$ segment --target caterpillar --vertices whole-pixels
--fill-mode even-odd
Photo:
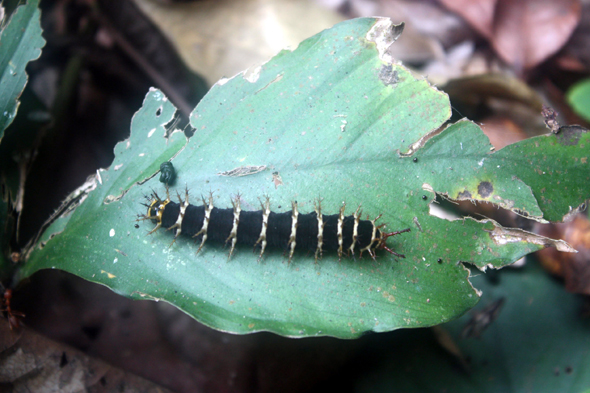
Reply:
[[[147,207],[147,214],[139,216],[139,220],[151,220],[157,225],[147,234],[151,234],[162,228],[176,231],[173,244],[181,234],[202,240],[196,253],[201,251],[206,241],[230,244],[229,258],[231,258],[237,244],[260,247],[259,259],[262,257],[267,247],[280,248],[289,251],[290,263],[296,248],[315,252],[315,259],[321,258],[324,251],[337,251],[338,257],[355,255],[357,249],[361,257],[366,250],[374,260],[376,250],[383,249],[398,257],[405,258],[403,254],[398,253],[387,247],[386,241],[389,237],[410,231],[410,227],[400,231],[386,232],[381,230],[386,224],[379,225],[375,223],[381,215],[372,220],[362,220],[360,206],[352,216],[344,216],[345,204],[341,207],[338,214],[330,215],[322,214],[319,200],[315,205],[314,212],[306,214],[299,213],[297,203],[293,201],[291,212],[276,213],[271,211],[269,197],[261,205],[262,211],[245,211],[241,209],[239,194],[232,202],[232,208],[222,209],[214,207],[212,195],[199,206],[190,204],[187,189],[184,201],[177,192],[179,203],[171,201],[167,190],[167,199],[161,199],[154,190],[150,196],[145,196],[149,203],[143,205]]]

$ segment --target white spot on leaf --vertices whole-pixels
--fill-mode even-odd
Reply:
[[[244,79],[251,83],[255,83],[259,78],[262,67],[259,65],[255,67],[247,69],[244,73]]]

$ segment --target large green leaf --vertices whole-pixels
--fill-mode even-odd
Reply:
[[[133,121],[130,141],[118,144],[112,169],[103,172],[84,202],[72,213],[49,226],[42,239],[29,250],[21,278],[43,268],[59,268],[103,284],[128,297],[166,300],[208,325],[223,330],[240,333],[268,330],[291,336],[328,335],[351,338],[367,330],[386,331],[398,328],[435,325],[457,317],[477,303],[479,296],[468,281],[469,271],[459,262],[470,262],[481,268],[503,266],[532,251],[553,244],[567,251],[568,245],[517,230],[502,228],[492,221],[459,220],[451,222],[429,215],[429,205],[435,197],[433,190],[454,196],[453,190],[469,191],[473,199],[490,200],[541,219],[543,211],[532,192],[542,183],[530,185],[515,177],[511,170],[483,163],[494,154],[480,128],[465,120],[433,136],[450,114],[448,97],[388,58],[387,51],[400,29],[386,19],[363,18],[342,23],[301,43],[295,52],[283,52],[255,71],[217,83],[190,116],[195,133],[186,146],[176,133],[166,141],[163,126],[173,118],[173,109],[159,91],[151,91]],[[323,214],[335,214],[345,200],[350,215],[360,203],[370,218],[382,214],[390,230],[411,228],[411,232],[390,239],[389,245],[406,256],[404,260],[379,251],[376,262],[369,258],[339,260],[336,255],[325,255],[316,265],[312,253],[298,252],[289,265],[281,250],[268,250],[260,263],[250,248],[239,248],[228,262],[228,248],[210,243],[196,256],[198,244],[183,238],[170,247],[174,234],[161,230],[148,237],[144,236],[155,225],[144,220],[138,229],[134,228],[136,213],[145,214],[144,196],[153,189],[163,195],[165,190],[154,175],[161,162],[173,156],[179,179],[172,195],[188,186],[193,204],[212,191],[216,207],[231,207],[231,198],[240,193],[243,210],[259,210],[259,199],[269,196],[274,211],[287,211],[295,199],[302,213],[313,211],[314,202],[321,197]],[[588,198],[590,191],[587,185],[578,191]],[[587,145],[587,133],[580,138]],[[561,152],[559,147],[545,154]]]
[[[0,32],[0,142],[4,134],[5,129],[11,124],[16,114],[19,102],[18,100],[24,88],[28,78],[25,69],[28,62],[37,59],[41,53],[41,48],[45,45],[40,24],[40,12],[38,8],[39,0],[29,0],[26,5],[18,7],[12,15],[9,21],[2,28]]]
[[[395,351],[381,349],[389,347],[382,340],[369,358],[382,360],[378,366],[371,368],[358,384],[356,391],[365,392],[489,392],[590,392],[590,325],[580,312],[583,307],[583,299],[566,291],[560,283],[552,279],[537,264],[531,263],[523,269],[503,269],[493,281],[480,276],[473,279],[475,285],[484,290],[479,313],[502,299],[505,303],[497,312],[497,316],[478,337],[465,337],[462,333],[474,316],[470,313],[459,319],[441,327],[447,334],[437,334],[441,339],[438,343],[431,331],[426,330],[409,332],[394,338]],[[444,342],[448,348],[450,341],[454,343],[455,354],[460,354],[460,360],[442,349],[440,343]]]

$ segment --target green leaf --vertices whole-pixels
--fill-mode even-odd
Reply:
[[[2,28],[0,32],[0,142],[5,130],[12,122],[16,114],[19,103],[18,99],[22,92],[28,79],[25,68],[29,62],[38,58],[41,53],[41,48],[45,45],[40,24],[40,12],[38,8],[39,0],[29,0],[26,5],[18,7],[9,20]]]
[[[590,174],[588,162],[590,155],[590,133],[581,127],[573,126],[562,127],[558,134],[552,134],[530,138],[508,146],[494,153],[489,141],[478,126],[470,122],[462,121],[450,126],[443,132],[427,141],[422,149],[413,154],[429,172],[425,174],[425,189],[433,189],[453,199],[491,202],[539,221],[560,221],[585,201],[590,193]]]
[[[491,220],[477,221],[470,219],[448,221],[428,214],[435,191],[452,194],[454,189],[478,191],[483,179],[495,187],[487,195],[471,193],[473,198],[487,199],[541,217],[542,210],[530,186],[502,169],[479,163],[494,155],[480,128],[465,120],[435,133],[451,114],[447,96],[390,59],[386,52],[401,30],[387,19],[365,18],[344,22],[301,43],[295,52],[284,51],[257,70],[218,82],[190,116],[195,133],[186,146],[178,133],[164,140],[164,127],[173,117],[173,109],[159,91],[151,91],[133,121],[130,142],[117,144],[115,161],[109,170],[100,172],[100,178],[79,194],[83,203],[69,216],[54,223],[27,253],[27,261],[19,277],[24,278],[43,268],[59,268],[103,284],[126,296],[168,301],[204,323],[221,330],[244,333],[266,330],[289,336],[332,335],[351,339],[368,330],[387,331],[398,328],[436,325],[459,316],[478,302],[479,294],[468,281],[469,272],[461,262],[469,262],[481,268],[505,266],[528,253],[550,245],[571,251],[568,245],[515,229],[504,229]],[[184,184],[190,191],[191,203],[200,205],[200,196],[212,193],[215,206],[227,208],[239,192],[242,210],[260,210],[260,199],[269,196],[273,211],[288,211],[296,199],[301,213],[311,212],[320,197],[323,214],[336,214],[345,201],[349,215],[360,205],[370,219],[380,215],[389,230],[412,229],[390,240],[388,245],[407,258],[401,259],[379,251],[376,258],[342,258],[326,253],[316,265],[313,253],[297,252],[289,265],[281,250],[267,250],[261,262],[249,247],[238,249],[229,261],[227,248],[209,242],[197,256],[198,244],[181,236],[172,246],[173,234],[162,229],[146,237],[155,224],[144,220],[134,229],[136,215],[146,213],[144,196],[154,190],[164,195],[164,189],[155,175],[161,163],[172,157],[179,176],[170,196],[184,195]]]
[[[438,392],[442,391],[463,392],[582,392],[590,386],[590,337],[588,333],[588,321],[579,314],[583,306],[583,299],[564,290],[562,284],[550,278],[537,264],[530,263],[523,269],[502,269],[493,282],[485,276],[473,277],[474,284],[485,292],[477,312],[503,298],[504,302],[496,317],[481,334],[479,338],[465,338],[462,333],[473,316],[471,312],[459,319],[441,326],[448,335],[437,333],[443,343],[453,342],[460,354],[462,360],[443,350],[430,330],[412,331],[391,338],[395,342],[389,343],[381,341],[368,358],[382,360],[378,367],[372,367],[354,390],[361,392],[421,391]],[[382,348],[395,347],[395,351],[385,352]]]
[[[567,93],[567,99],[569,103],[577,114],[584,118],[585,120],[590,121],[590,77],[577,83],[571,87]]]
[[[15,168],[12,145],[6,146],[4,138],[5,131],[15,118],[19,102],[18,100],[24,89],[28,78],[25,72],[25,68],[29,61],[36,59],[40,56],[40,49],[44,46],[45,42],[41,35],[40,18],[40,12],[38,8],[39,0],[31,0],[26,5],[20,6],[13,12],[8,22],[2,19],[0,34],[0,138],[2,157],[0,157],[0,186],[3,190],[0,201],[0,281],[4,282],[13,274],[14,264],[9,258],[10,251],[9,244],[13,236],[13,229],[16,225],[12,212],[15,198],[15,185],[19,184],[20,173]]]
[[[504,168],[507,178],[511,172],[514,181],[522,181],[530,187],[543,213],[543,219],[554,222],[561,221],[570,214],[575,213],[588,197],[590,193],[590,172],[589,168],[590,148],[590,133],[585,129],[579,126],[566,126],[560,128],[559,133],[535,137],[507,146],[493,155],[494,159],[487,162],[486,167],[494,166]],[[525,209],[521,209],[532,217],[534,215]]]

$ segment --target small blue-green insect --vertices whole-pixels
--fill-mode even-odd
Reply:
[[[168,161],[161,163],[160,169],[161,175],[159,181],[167,185],[171,185],[173,184],[176,177],[176,172],[174,167],[172,163]]]

